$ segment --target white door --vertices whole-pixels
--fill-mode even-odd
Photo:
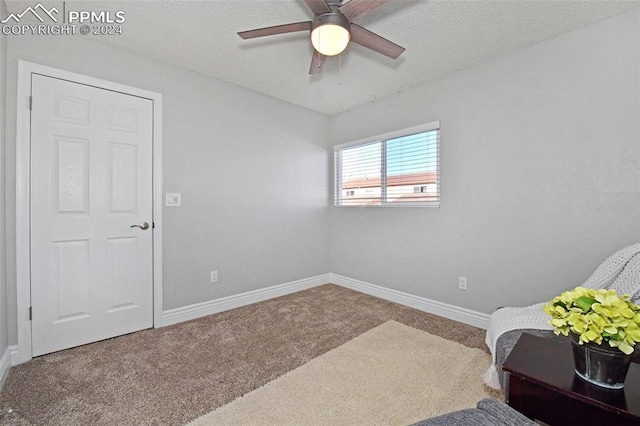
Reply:
[[[32,74],[31,148],[31,266],[32,352],[35,356],[148,328],[153,325],[152,192],[152,100],[45,76]],[[150,228],[133,226],[148,223]]]

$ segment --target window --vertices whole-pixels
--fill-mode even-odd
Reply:
[[[439,207],[440,192],[439,169],[439,121],[364,140],[341,145],[334,147],[334,165],[335,175],[334,202],[335,206],[428,206]]]

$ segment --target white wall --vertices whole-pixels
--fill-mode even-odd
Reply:
[[[6,37],[0,34],[0,356],[5,353],[8,343],[7,303],[6,288],[6,253],[5,244],[6,240],[5,235],[5,182],[5,114],[4,101],[6,90]],[[6,5],[4,1],[0,1],[0,16],[6,16]]]
[[[328,188],[327,117],[254,92],[154,61],[78,37],[42,37],[16,36],[8,39],[7,66],[7,141],[13,141],[15,136],[17,63],[21,59],[162,93],[163,97],[163,175],[164,192],[182,192],[182,207],[170,207],[163,210],[164,310],[326,273],[329,259],[328,226]],[[7,142],[8,205],[8,247],[15,247],[15,143]],[[9,257],[10,343],[16,343],[15,304],[15,250],[8,250],[13,254]],[[219,270],[219,284],[209,284],[209,272],[212,268]]]
[[[487,313],[500,306],[527,304],[547,300],[563,289],[578,285],[613,251],[640,240],[640,42],[640,14],[635,11],[560,36],[378,102],[333,117],[330,141],[337,144],[441,119],[441,209],[393,209],[333,208],[331,221],[331,272]],[[457,290],[458,276],[468,276],[468,291]]]

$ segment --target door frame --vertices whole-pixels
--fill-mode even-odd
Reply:
[[[18,67],[16,148],[16,276],[18,349],[17,358],[18,364],[32,359],[32,338],[31,321],[29,317],[29,309],[31,305],[30,232],[30,148],[31,142],[29,98],[31,91],[32,74],[37,74],[152,100],[153,109],[152,175],[153,183],[152,221],[154,222],[152,255],[153,269],[152,275],[153,287],[153,327],[159,327],[162,319],[162,94],[42,65],[19,60]]]

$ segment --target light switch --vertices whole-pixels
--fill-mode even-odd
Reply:
[[[166,193],[165,196],[165,206],[181,206],[181,193]]]

